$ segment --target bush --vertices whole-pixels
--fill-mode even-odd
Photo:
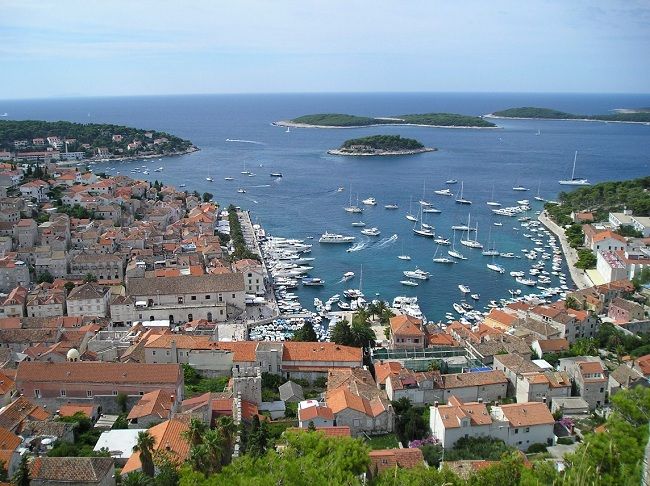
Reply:
[[[422,453],[427,464],[431,467],[437,468],[439,465],[442,458],[443,453],[443,449],[441,445],[437,444],[428,444],[421,447]]]
[[[321,389],[325,389],[327,385],[327,377],[320,377],[313,381],[313,387],[316,388]]]
[[[568,437],[560,437],[562,438],[558,438],[557,443],[559,445],[570,445],[574,443],[574,441],[572,438]]]
[[[540,453],[548,451],[547,450],[547,446],[544,444],[540,443],[537,443],[533,444],[528,448],[527,453]]]

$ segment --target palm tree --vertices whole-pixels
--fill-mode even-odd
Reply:
[[[222,462],[226,464],[230,461],[232,454],[235,438],[238,428],[234,421],[231,417],[223,416],[218,419],[217,428],[221,433],[225,440],[226,450]]]
[[[153,451],[155,444],[155,438],[147,431],[143,431],[138,433],[136,444],[133,448],[133,452],[139,452],[140,456],[140,460],[142,467],[142,472],[149,477],[153,477],[155,473],[155,469],[153,459]]]
[[[206,473],[216,473],[221,469],[221,465],[226,445],[226,440],[220,430],[216,429],[210,429],[205,433],[203,438],[205,447],[208,454],[208,462],[210,470]]]
[[[125,476],[122,480],[122,486],[148,486],[152,484],[152,479],[148,476],[139,471],[133,471]]]
[[[192,418],[190,422],[187,430],[182,432],[182,435],[186,442],[191,446],[196,446],[202,443],[202,437],[205,432],[207,428],[206,424],[201,420],[196,418]]]

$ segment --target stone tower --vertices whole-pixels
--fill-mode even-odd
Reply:
[[[240,396],[242,400],[248,401],[254,403],[259,406],[262,401],[262,396],[261,392],[262,388],[262,384],[261,371],[259,367],[248,367],[246,368],[233,368],[232,372],[233,380],[232,388],[233,394],[236,397]]]

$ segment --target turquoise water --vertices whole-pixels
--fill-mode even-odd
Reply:
[[[490,236],[500,251],[521,254],[521,248],[532,248],[532,243],[511,228],[519,225],[515,218],[495,218],[485,202],[493,197],[507,207],[519,199],[530,199],[535,209],[541,208],[533,200],[539,185],[541,197],[555,199],[561,189],[556,181],[570,176],[574,150],[579,150],[577,174],[594,182],[626,179],[650,174],[650,126],[580,122],[496,120],[500,130],[442,129],[415,127],[390,127],[336,130],[292,129],[290,133],[269,123],[309,113],[336,112],[375,116],[438,111],[479,114],[516,106],[542,106],[578,113],[604,113],[614,108],[649,106],[650,96],[503,94],[335,94],[327,95],[259,95],[116,98],[0,102],[0,111],[16,119],[40,119],[114,123],[163,130],[191,139],[202,151],[190,155],[157,161],[112,163],[95,170],[113,167],[128,175],[133,166],[165,167],[163,172],[143,176],[170,184],[187,184],[187,190],[210,191],[222,205],[232,203],[251,210],[253,220],[262,224],[270,234],[299,238],[314,237],[312,256],[317,258],[312,275],[326,279],[325,287],[303,289],[303,303],[310,305],[315,296],[324,300],[347,287],[336,283],[346,270],[358,273],[351,285],[358,286],[358,274],[363,264],[363,289],[367,296],[418,295],[423,310],[431,320],[441,318],[461,296],[456,285],[464,283],[480,294],[482,302],[507,296],[507,289],[516,287],[511,276],[493,273],[484,266],[492,260],[478,251],[460,247],[469,260],[453,266],[437,265],[431,262],[436,246],[431,240],[412,235],[412,224],[404,218],[412,197],[414,213],[426,181],[427,197],[443,214],[427,214],[426,221],[436,227],[436,233],[452,237],[450,226],[467,220],[468,211],[479,226],[479,240],[486,244]],[[408,136],[440,150],[410,157],[346,158],[326,155],[326,149],[339,146],[344,139],[380,133]],[[351,190],[354,200],[374,196],[379,204],[364,211],[363,221],[382,230],[381,238],[365,238],[349,224],[360,217],[343,212]],[[374,242],[359,252],[345,253],[345,246],[319,245],[316,239],[325,231],[349,234]],[[470,207],[454,204],[454,199],[433,195],[451,177],[465,182],[465,197],[475,202]],[[417,266],[433,273],[430,280],[413,289],[401,286],[402,271]],[[509,270],[529,269],[529,260],[499,260]],[[402,252],[402,245],[413,261],[404,263],[395,257]],[[525,193],[511,191],[517,183],[532,189]],[[401,209],[388,212],[383,205],[396,202]],[[283,179],[271,179],[270,172],[283,172]],[[240,174],[244,169],[257,173],[253,178]],[[505,223],[499,228],[492,225],[496,219]],[[226,142],[227,138],[254,142]],[[240,187],[247,189],[245,195],[235,192]],[[399,235],[395,241],[385,241],[393,234]],[[235,177],[235,182],[223,181],[226,176]],[[208,176],[214,177],[214,184],[204,180]]]

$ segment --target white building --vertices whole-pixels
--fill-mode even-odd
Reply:
[[[90,282],[74,288],[67,297],[67,311],[69,316],[92,316],[107,317],[109,313],[109,307],[110,291],[108,287],[103,287]]]
[[[549,410],[547,404],[538,402],[529,402],[496,406],[491,409],[491,415],[495,421],[505,421],[508,425],[506,428],[507,434],[504,440],[507,444],[524,451],[534,444],[553,445],[554,435],[554,425],[555,421]]]
[[[614,281],[626,279],[627,277],[627,269],[625,264],[615,252],[607,250],[601,250],[597,252],[597,262],[596,269],[606,283]]]

